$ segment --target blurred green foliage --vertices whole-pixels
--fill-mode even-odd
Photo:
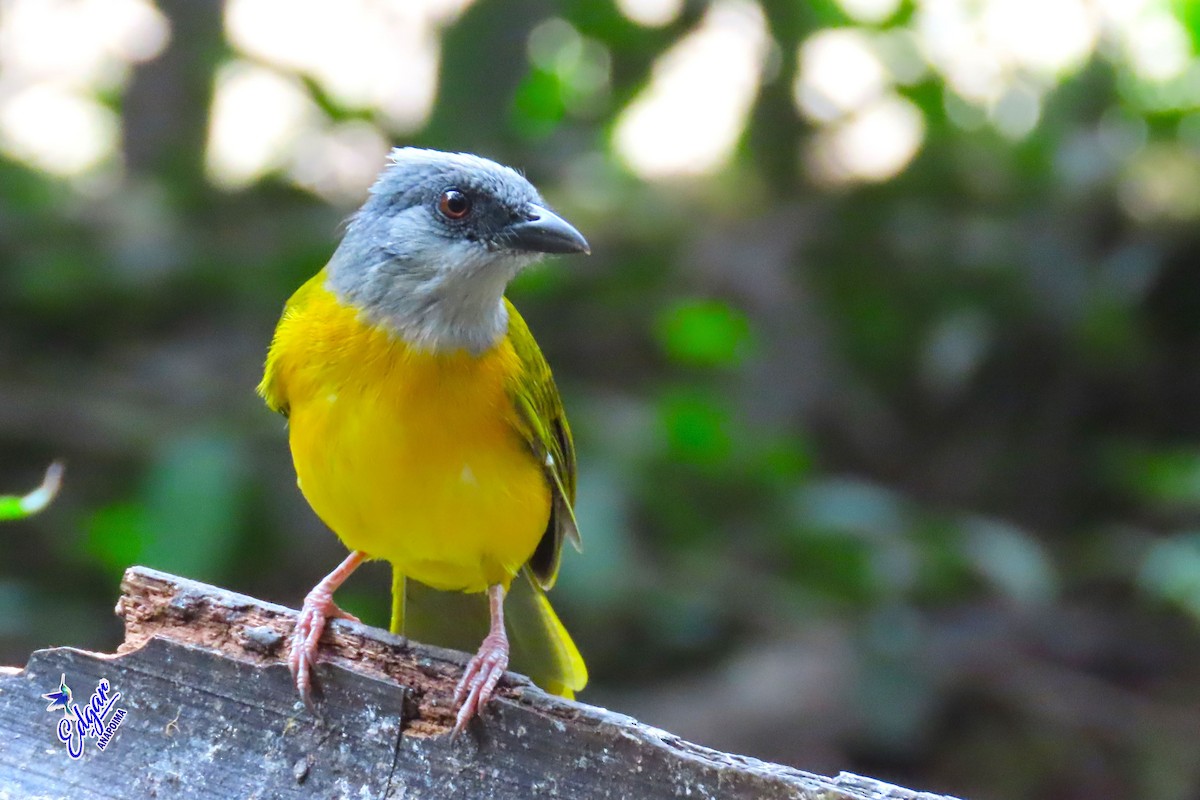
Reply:
[[[1144,3],[1183,23],[1191,66],[1173,79],[1147,80],[1128,51],[1104,42],[1054,78],[1024,73],[1013,84],[1038,96],[1033,128],[1006,135],[1001,114],[964,100],[945,73],[923,62],[886,89],[919,109],[924,137],[912,161],[889,180],[830,184],[801,153],[833,128],[798,112],[793,97],[801,43],[827,29],[851,29],[901,59],[924,5],[905,2],[877,22],[852,18],[848,4],[764,2],[768,68],[729,163],[703,177],[641,180],[614,146],[622,112],[651,82],[659,59],[705,20],[708,4],[690,1],[663,27],[639,27],[610,3],[478,0],[442,32],[440,81],[432,117],[416,131],[399,132],[382,112],[343,105],[309,74],[299,83],[330,123],[364,122],[400,143],[473,151],[519,166],[590,239],[593,257],[547,265],[519,278],[511,292],[554,366],[579,443],[582,556],[567,555],[555,599],[590,663],[595,681],[583,699],[609,704],[710,744],[819,770],[847,769],[975,798],[1192,798],[1200,791],[1193,733],[1200,709],[1200,236],[1200,101],[1194,90],[1200,19],[1194,2]],[[271,328],[287,295],[325,262],[354,200],[325,201],[296,186],[282,165],[240,190],[220,190],[205,179],[204,142],[215,74],[238,51],[222,26],[221,3],[160,2],[173,33],[165,51],[101,97],[120,117],[120,169],[70,180],[0,157],[0,485],[23,485],[43,458],[68,457],[73,469],[67,491],[46,514],[0,529],[0,663],[21,663],[31,648],[63,644],[112,650],[120,633],[109,613],[122,569],[141,562],[293,605],[341,557],[338,542],[312,516],[295,487],[282,424],[253,395]],[[369,621],[386,623],[387,570],[368,566],[338,598]]]

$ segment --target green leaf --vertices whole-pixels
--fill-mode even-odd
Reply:
[[[1119,445],[1110,448],[1104,455],[1103,462],[1111,480],[1141,499],[1172,507],[1200,507],[1200,450],[1184,447],[1172,447],[1160,449],[1150,449],[1134,445]]]
[[[1200,4],[1193,0],[1173,0],[1172,4],[1174,13],[1176,17],[1188,33],[1192,46],[1193,53],[1200,52]]]
[[[560,123],[565,113],[561,80],[553,73],[534,69],[525,78],[518,87],[513,100],[511,115],[512,124],[516,131],[526,138],[535,139],[543,138],[553,133]]]
[[[88,522],[84,547],[87,553],[108,570],[119,573],[129,566],[143,562],[149,536],[144,506],[135,502],[121,502],[108,505],[96,511]]]
[[[662,314],[657,324],[657,335],[666,353],[673,361],[694,366],[730,366],[741,362],[747,354],[752,341],[750,326],[745,314],[718,300],[689,300],[675,305]]]
[[[1142,588],[1150,594],[1179,606],[1194,616],[1200,617],[1200,534],[1192,532],[1157,542],[1150,548],[1140,570],[1138,581]]]
[[[729,412],[704,393],[693,391],[676,391],[663,398],[660,408],[661,420],[666,433],[669,449],[674,456],[683,461],[704,466],[713,466],[726,462],[732,453],[732,441]]]
[[[190,434],[165,442],[148,472],[138,499],[109,505],[95,513],[87,526],[86,550],[108,569],[119,571],[137,563],[202,579],[217,580],[233,556],[242,502],[242,470],[240,453],[235,442],[221,434]]]
[[[152,467],[142,492],[145,510],[145,540],[141,558],[150,566],[203,579],[219,579],[232,558],[236,543],[237,525],[241,515],[243,474],[242,457],[236,441],[220,433],[187,434],[166,443]]]
[[[55,498],[61,485],[63,467],[61,463],[56,462],[47,469],[42,483],[34,490],[23,496],[0,496],[0,521],[21,519],[40,512]]]

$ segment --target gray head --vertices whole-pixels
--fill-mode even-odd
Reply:
[[[547,208],[536,189],[516,171],[478,156],[412,148],[397,148],[371,190],[369,198],[348,224],[347,233],[328,265],[328,288],[363,312],[370,321],[387,326],[411,344],[430,350],[466,349],[478,353],[492,346],[507,330],[507,314],[502,300],[505,287],[522,269],[547,253],[591,252],[582,234]]]

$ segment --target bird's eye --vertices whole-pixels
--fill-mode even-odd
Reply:
[[[439,199],[438,208],[441,214],[450,219],[457,220],[464,218],[471,211],[471,203],[468,197],[462,192],[456,189],[448,189],[442,193]]]

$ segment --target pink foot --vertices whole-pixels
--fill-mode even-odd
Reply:
[[[320,581],[306,597],[296,623],[287,660],[297,689],[306,706],[315,713],[315,709],[312,697],[312,676],[317,654],[318,643],[328,619],[343,618],[358,621],[355,617],[341,610],[333,601],[333,593],[367,557],[362,551],[354,551],[332,572]]]
[[[452,737],[457,737],[467,725],[491,699],[498,684],[508,665],[509,653],[508,641],[501,628],[499,634],[494,631],[484,639],[478,652],[469,662],[455,692],[455,701],[458,711]]]
[[[317,655],[319,641],[328,620],[339,618],[359,622],[359,618],[342,610],[334,603],[331,593],[318,584],[306,597],[297,621],[292,638],[288,662],[297,690],[308,709],[315,713],[315,707],[312,696],[312,678]]]

